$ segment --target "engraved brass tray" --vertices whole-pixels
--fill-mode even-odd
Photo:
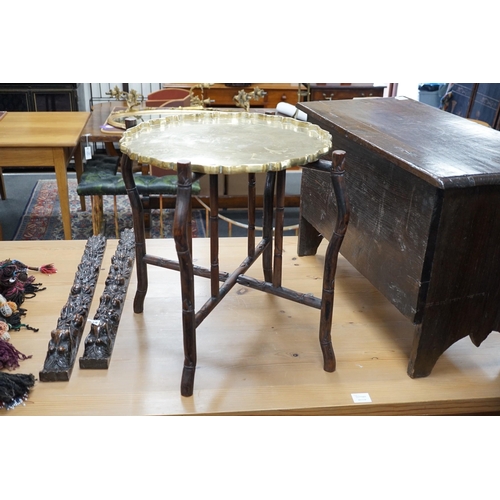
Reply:
[[[174,114],[188,114],[202,111],[204,109],[200,106],[191,106],[187,107],[174,107],[142,108],[128,111],[123,107],[117,107],[112,110],[106,121],[106,125],[119,129],[126,130],[125,119],[131,117],[136,118],[138,123],[173,115]]]
[[[314,161],[331,149],[331,135],[315,125],[288,117],[242,112],[214,112],[178,115],[150,120],[124,132],[120,144],[121,152],[128,155],[132,160],[162,168],[175,169],[178,160],[191,161],[192,171],[208,174],[217,174],[256,173],[281,170],[296,166],[301,166]]]

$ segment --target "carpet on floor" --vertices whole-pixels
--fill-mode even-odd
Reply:
[[[39,180],[33,190],[13,239],[18,240],[60,240],[64,239],[61,214],[56,180]],[[89,239],[92,235],[92,219],[90,197],[86,197],[86,211],[81,210],[80,199],[76,191],[77,185],[76,179],[69,179],[68,184],[72,231],[74,239]],[[117,196],[118,225],[120,233],[123,229],[132,227],[132,215],[127,195]],[[116,238],[114,217],[113,196],[103,196],[105,231],[105,236],[111,239]],[[193,237],[205,237],[204,211],[193,210]],[[169,238],[173,235],[172,231],[174,210],[170,209],[163,209],[163,238]],[[151,224],[148,237],[153,238],[160,238],[160,210],[151,210]]]

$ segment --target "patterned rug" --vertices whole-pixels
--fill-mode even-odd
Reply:
[[[64,236],[56,180],[39,180],[34,188],[13,240],[63,240]],[[86,211],[81,211],[80,199],[76,191],[77,183],[76,179],[68,179],[68,185],[73,239],[89,239],[92,235],[92,222],[90,196],[86,198]],[[119,231],[132,227],[132,216],[128,196],[117,196],[118,218]],[[105,236],[111,239],[116,238],[114,217],[113,196],[103,196],[105,228]],[[193,237],[205,237],[204,212],[196,209],[193,213]],[[163,209],[163,237],[171,239],[174,210]],[[160,238],[160,223],[159,210],[151,210],[151,224],[149,238]]]

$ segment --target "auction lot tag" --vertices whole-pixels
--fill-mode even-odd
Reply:
[[[354,403],[371,403],[372,401],[368,393],[353,393],[351,395]]]

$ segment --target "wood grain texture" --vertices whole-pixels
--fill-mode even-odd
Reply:
[[[389,98],[309,102],[298,103],[297,107],[307,113],[310,121],[318,124],[363,146],[383,158],[395,163],[399,167],[421,178],[428,183],[441,188],[466,187],[497,183],[500,175],[500,134],[494,130],[411,99]],[[341,149],[340,145],[334,143],[332,147]]]
[[[39,147],[75,147],[79,142],[81,132],[90,116],[89,112],[9,112],[0,123],[0,147],[20,147],[24,148]]]
[[[80,136],[85,125],[90,116],[89,112],[9,112],[0,123],[0,167],[54,167],[57,181],[65,239],[71,239],[71,232],[67,177],[67,165],[74,154],[76,171],[78,180],[83,170],[82,157],[80,146]],[[84,204],[82,198],[82,209]]]
[[[162,269],[150,274],[149,290],[143,314],[133,313],[134,272],[126,299],[109,370],[74,370],[70,381],[53,383],[37,382],[27,402],[2,416],[38,415],[394,415],[500,413],[500,334],[491,334],[478,349],[466,338],[454,344],[438,361],[431,375],[423,379],[410,379],[405,372],[412,344],[413,330],[411,323],[359,273],[344,258],[340,258],[337,273],[332,337],[337,359],[337,372],[328,374],[322,370],[322,356],[317,344],[319,311],[237,285],[199,328],[198,345],[197,381],[193,397],[188,399],[179,395],[179,372],[183,363],[180,282],[178,272]],[[21,363],[18,373],[38,373],[43,364],[50,332],[68,295],[86,241],[1,242],[4,254],[36,266],[41,255],[52,255],[58,274],[38,277],[48,289],[26,302],[28,324],[41,329],[37,333],[25,330],[12,333],[12,343],[20,351],[34,357]],[[285,237],[283,256],[283,284],[306,292],[321,293],[325,242],[315,256],[296,257],[296,237]],[[246,238],[221,239],[220,270],[233,269],[246,253]],[[147,240],[148,252],[172,259],[176,257],[173,240]],[[109,240],[94,297],[100,297],[117,242]],[[209,239],[194,239],[193,244],[196,264],[210,265]],[[206,301],[211,295],[209,279],[194,278],[198,280],[196,301]],[[353,403],[354,393],[369,393],[372,403]],[[99,304],[95,299],[89,312],[92,318]],[[252,271],[259,278],[262,270],[257,265]]]

